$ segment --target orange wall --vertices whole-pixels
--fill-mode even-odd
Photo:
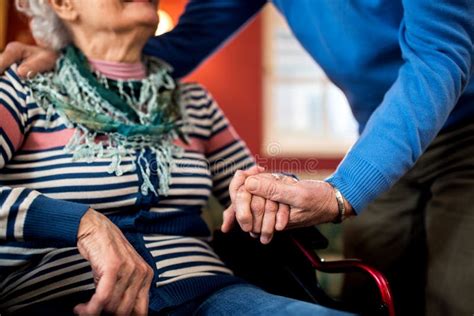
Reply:
[[[210,58],[189,77],[184,79],[197,81],[205,85],[211,92],[224,110],[229,119],[254,154],[259,154],[260,158],[259,163],[268,168],[280,171],[297,172],[304,172],[304,167],[315,160],[307,157],[268,157],[261,151],[263,128],[263,84],[262,79],[263,64],[262,60],[263,46],[262,18],[258,17],[240,34],[222,49]],[[176,22],[188,0],[161,0],[161,7],[173,16]],[[317,159],[317,169],[335,169],[342,157]],[[288,169],[288,161],[291,161],[291,168]]]
[[[257,17],[249,26],[234,39],[210,58],[185,80],[197,81],[203,84],[209,89],[225,112],[230,121],[254,154],[258,154],[262,158],[259,162],[270,169],[293,172],[303,172],[308,163],[313,163],[314,159],[309,159],[305,157],[268,157],[261,151],[263,128],[263,84],[262,79],[263,73],[263,40],[262,21],[261,17]],[[176,22],[183,11],[187,0],[161,0],[161,8],[169,12]],[[317,159],[317,169],[335,169],[342,157]],[[292,167],[287,169],[289,158],[292,163]]]
[[[184,79],[200,82],[208,88],[220,105],[240,135],[246,142],[254,154],[260,153],[262,138],[262,60],[261,56],[262,42],[261,18],[257,18],[236,38],[210,58],[189,77]],[[176,22],[184,7],[187,0],[161,0],[161,8],[167,11],[174,18]]]
[[[16,11],[15,7],[12,2],[9,7],[8,17],[7,38],[7,42],[18,41],[31,44],[35,42],[34,41],[30,33],[26,17],[20,14]]]

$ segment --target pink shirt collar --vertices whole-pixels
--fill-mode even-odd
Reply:
[[[89,59],[89,62],[93,70],[99,72],[109,79],[118,80],[139,80],[144,79],[147,75],[146,69],[144,63],[128,63],[105,61],[101,60]]]

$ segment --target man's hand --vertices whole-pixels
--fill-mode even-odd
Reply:
[[[16,63],[20,63],[18,70],[19,76],[25,78],[32,77],[38,73],[46,72],[52,70],[55,66],[58,55],[55,51],[36,46],[32,46],[16,42],[12,42],[7,45],[3,53],[0,54],[0,73],[3,73],[7,68]]]
[[[81,220],[78,235],[78,249],[82,256],[89,261],[92,268],[96,285],[96,291],[89,302],[75,306],[74,312],[80,315],[99,315],[102,311],[119,315],[146,315],[148,311],[148,295],[153,276],[153,269],[142,259],[117,227],[105,216],[89,208]]]
[[[244,187],[245,180],[250,176],[264,173],[264,167],[255,166],[245,171],[240,170],[236,172],[230,184],[229,189],[230,195],[232,202],[231,206],[224,211],[224,220],[221,229],[224,233],[230,231],[236,219],[243,231],[248,232],[255,238],[260,237],[260,241],[264,244],[268,244],[272,239],[275,228],[278,230],[283,230],[287,224],[289,211],[289,206],[285,204],[276,202],[248,193]],[[235,203],[238,199],[240,203]]]
[[[269,200],[289,205],[290,209],[287,228],[305,227],[334,221],[338,216],[338,206],[334,191],[331,185],[323,181],[306,180],[296,181],[290,177],[280,176],[276,177],[268,174],[259,174],[247,178],[244,187],[248,194],[256,195]],[[246,208],[248,204],[248,200],[237,197],[235,209]],[[354,215],[351,205],[346,200],[346,216]]]

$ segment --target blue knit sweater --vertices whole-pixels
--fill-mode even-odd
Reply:
[[[444,128],[451,128],[474,118],[474,83],[471,79],[473,64],[474,20],[474,0],[273,0],[274,4],[286,18],[295,35],[309,53],[321,66],[333,82],[343,90],[348,98],[354,114],[360,125],[361,136],[329,181],[337,187],[358,213],[370,202],[387,189],[411,168],[436,135]],[[150,40],[145,53],[161,57],[174,65],[178,77],[188,73],[245,23],[266,4],[267,0],[191,0],[176,29],[166,35]]]

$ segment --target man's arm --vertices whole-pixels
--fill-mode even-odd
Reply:
[[[181,17],[177,26],[170,32],[161,36],[152,38],[145,48],[145,54],[158,57],[166,61],[172,65],[175,70],[174,76],[178,78],[185,76],[193,70],[207,57],[214,51],[263,7],[267,2],[267,0],[190,0],[183,15]]]
[[[327,181],[340,190],[349,204],[345,206],[350,216],[353,208],[358,214],[374,199],[386,190],[411,168],[441,129],[469,81],[474,64],[474,27],[473,23],[474,7],[472,0],[403,0],[405,12],[400,31],[400,44],[404,60],[397,79],[386,95],[383,102],[373,114],[359,140],[349,152],[335,173]],[[308,226],[333,220],[329,215],[336,212],[335,198],[329,185],[323,182],[302,181],[288,185],[274,180],[270,181],[260,175],[248,177],[244,186],[250,193],[291,206],[289,226],[295,227]]]
[[[385,96],[384,101],[373,114],[359,140],[345,158],[336,172],[328,181],[337,187],[358,213],[363,210],[368,203],[386,190],[414,165],[416,161],[441,129],[469,81],[473,65],[474,21],[474,2],[470,0],[403,0],[404,16],[401,27],[399,40],[404,60],[397,79]]]

